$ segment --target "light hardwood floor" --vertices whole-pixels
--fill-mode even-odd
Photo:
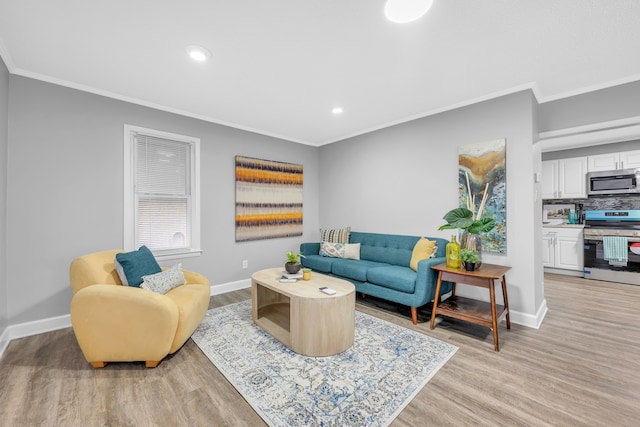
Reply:
[[[359,302],[356,309],[449,342],[461,348],[417,395],[393,422],[391,426],[476,426],[638,426],[640,418],[640,286],[615,284],[554,275],[545,275],[545,291],[549,312],[539,330],[514,325],[507,332],[503,321],[500,327],[500,353],[493,352],[492,335],[489,329],[453,320],[444,320],[431,332],[428,324],[429,308],[422,310],[419,325],[413,326],[407,311],[381,310]],[[11,341],[0,362],[0,426],[262,426],[263,421],[190,340],[175,354],[167,358],[155,369],[146,369],[143,363],[113,363],[95,371],[84,359],[70,328]],[[212,297],[211,308],[251,298],[249,289]]]

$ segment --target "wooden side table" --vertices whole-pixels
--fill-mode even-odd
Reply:
[[[430,329],[434,329],[436,315],[438,314],[486,326],[493,330],[494,350],[499,352],[498,323],[506,313],[506,327],[510,330],[510,314],[507,293],[505,274],[511,267],[483,263],[477,271],[467,271],[463,269],[448,268],[444,263],[431,267],[438,272],[438,276],[431,318]],[[490,303],[462,297],[455,295],[457,282],[490,289]],[[441,284],[443,280],[453,282],[452,296],[446,300],[439,303]],[[504,305],[497,305],[495,299],[495,282],[497,278],[501,280]]]

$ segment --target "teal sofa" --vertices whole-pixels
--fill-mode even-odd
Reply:
[[[358,292],[411,307],[412,322],[417,325],[417,309],[433,300],[437,281],[437,273],[430,267],[446,261],[445,257],[447,240],[439,238],[425,237],[437,241],[437,250],[434,257],[419,261],[417,271],[409,268],[414,246],[421,237],[400,235],[357,232],[351,231],[348,243],[360,243],[360,260],[320,256],[320,242],[312,243],[301,243],[300,252],[304,256],[301,260],[302,265],[315,271],[347,280],[354,284]],[[441,295],[451,292],[453,283],[443,282],[441,288]]]

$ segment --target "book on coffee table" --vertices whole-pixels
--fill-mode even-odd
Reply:
[[[302,272],[294,273],[289,273],[285,271],[283,271],[282,276],[287,279],[300,279],[303,277],[303,273]]]

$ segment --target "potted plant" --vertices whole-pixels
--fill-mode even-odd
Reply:
[[[476,266],[480,260],[478,255],[478,251],[474,249],[461,249],[460,253],[460,257],[466,271],[476,271]]]
[[[285,269],[288,273],[293,274],[298,273],[301,267],[299,258],[304,258],[304,255],[300,254],[301,253],[296,254],[289,250],[286,255],[285,265]]]
[[[485,233],[491,231],[495,226],[495,220],[490,217],[483,217],[489,184],[487,182],[481,202],[476,214],[475,196],[467,197],[467,207],[455,208],[446,213],[443,218],[447,223],[439,227],[438,230],[453,229],[459,229],[463,231],[460,240],[461,249],[475,249],[478,260],[477,264],[480,264],[482,245],[481,239],[478,233]],[[469,179],[467,174],[467,189],[469,195],[471,195],[471,188],[469,184]]]

